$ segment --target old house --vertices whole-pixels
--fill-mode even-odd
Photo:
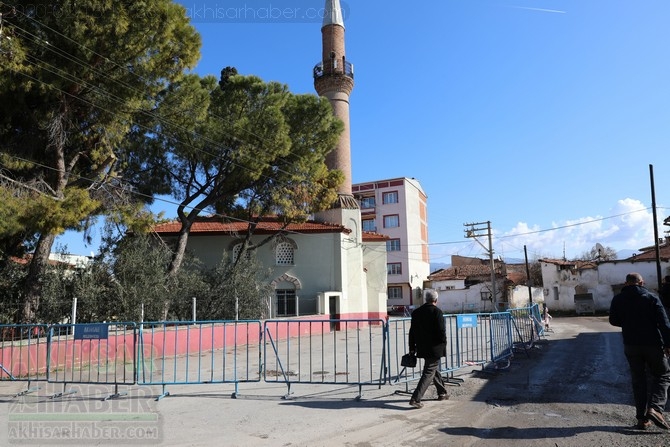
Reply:
[[[572,261],[552,259],[541,259],[545,299],[551,310],[576,311],[576,303],[583,299],[591,299],[594,311],[608,311],[612,297],[619,292],[625,281],[625,276],[631,272],[640,273],[645,279],[645,286],[653,292],[657,294],[659,281],[657,271],[658,267],[656,261],[656,246],[640,248],[640,253],[622,260],[600,261]],[[659,245],[659,253],[661,276],[670,275],[670,240],[667,236]]]
[[[459,256],[451,256],[452,263],[450,267],[438,270],[429,275],[426,286],[438,291],[438,305],[445,313],[472,313],[501,311],[509,308],[526,306],[530,301],[537,302],[543,299],[542,290],[535,288],[529,290],[525,283],[526,274],[520,274],[519,267],[512,268],[512,275],[508,276],[506,264],[499,260],[494,261],[495,271],[495,300],[493,296],[493,289],[491,281],[491,266],[489,260]]]

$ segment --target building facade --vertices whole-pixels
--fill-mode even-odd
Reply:
[[[258,224],[250,240],[249,251],[271,275],[270,281],[274,295],[264,298],[268,304],[267,314],[272,318],[279,317],[319,316],[332,319],[362,319],[385,318],[386,284],[385,269],[386,265],[385,238],[381,235],[364,233],[360,236],[363,246],[356,246],[351,239],[352,231],[344,226],[311,221],[286,225],[274,218],[264,218]],[[239,253],[248,231],[248,223],[236,221],[232,222],[220,217],[201,217],[194,222],[189,235],[187,249],[207,267],[212,268],[219,264],[224,255],[234,259]],[[158,224],[153,231],[168,243],[178,238],[181,225],[178,221]],[[352,278],[349,266],[351,254],[362,259],[362,269]],[[350,284],[360,279],[365,284],[364,289],[351,289]]]
[[[427,197],[419,182],[413,178],[395,178],[362,183],[352,185],[352,191],[361,208],[361,223],[363,231],[378,233],[388,237],[386,243],[387,265],[387,283],[388,307],[421,305],[423,283],[430,273],[430,264],[428,242]]]

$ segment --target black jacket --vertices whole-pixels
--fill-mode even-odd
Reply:
[[[437,358],[446,356],[446,327],[444,317],[442,312],[436,305],[430,304],[424,304],[413,311],[411,317],[411,324],[409,332],[409,347],[410,351],[414,351],[419,358]]]
[[[668,282],[664,282],[666,283],[663,283],[659,292],[660,298],[663,305],[666,309],[670,309],[670,283]]]
[[[634,285],[624,286],[621,292],[612,299],[610,309],[609,322],[614,326],[622,327],[623,343],[627,345],[670,347],[670,322],[659,298],[652,294],[645,287]]]

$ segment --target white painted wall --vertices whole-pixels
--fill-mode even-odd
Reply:
[[[627,274],[633,272],[640,273],[645,281],[645,286],[653,292],[657,294],[657,270],[655,261],[608,261],[598,264],[597,268],[581,270],[562,270],[556,265],[542,261],[542,272],[545,300],[551,310],[570,311],[575,311],[574,297],[576,293],[589,293],[593,295],[595,310],[600,311],[608,311],[614,294],[618,293],[625,280]],[[670,263],[662,261],[661,266],[662,276],[670,267]]]
[[[262,265],[272,270],[273,280],[288,275],[297,279],[302,287],[295,292],[299,298],[299,310],[301,315],[317,314],[317,295],[323,291],[341,292],[337,312],[349,317],[366,318],[369,314],[373,319],[386,314],[386,242],[363,243],[359,231],[353,231],[349,233],[289,234],[287,238],[293,240],[297,246],[294,255],[294,265],[276,265],[275,255],[271,242],[256,249],[256,255]],[[214,267],[221,261],[224,251],[228,250],[228,255],[232,257],[232,246],[237,240],[225,235],[208,236],[204,235],[190,235],[187,250],[194,253],[207,267]],[[253,236],[251,242],[257,244],[267,236]],[[353,223],[347,220],[347,226],[352,227]],[[354,219],[358,210],[352,210]]]

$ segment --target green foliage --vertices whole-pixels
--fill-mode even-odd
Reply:
[[[2,5],[3,19],[0,40],[0,181],[0,198],[11,198],[2,216],[6,221],[0,229],[0,247],[9,252],[16,251],[16,241],[22,237],[25,243],[36,241],[32,268],[26,281],[26,321],[34,319],[41,287],[46,284],[46,260],[55,236],[68,229],[83,230],[100,215],[113,215],[113,219],[147,228],[146,213],[142,213],[142,204],[152,201],[153,192],[164,193],[168,191],[158,173],[126,177],[123,172],[129,159],[136,166],[146,166],[145,159],[152,156],[151,134],[139,131],[151,118],[169,86],[183,77],[185,71],[194,67],[199,57],[200,37],[189,23],[183,7],[170,0],[129,0],[31,1],[3,0]],[[144,141],[133,137],[142,134]],[[21,203],[29,195],[30,201]]]
[[[27,268],[25,264],[19,263],[12,259],[0,256],[0,324],[10,324],[19,322],[23,298],[22,290],[24,281],[27,274]]]
[[[269,284],[271,273],[269,269],[265,269],[252,253],[240,256],[236,263],[232,261],[230,254],[224,253],[222,261],[208,276],[212,289],[211,301],[202,304],[205,311],[217,319],[233,320],[256,319],[266,318],[269,312],[268,301],[273,292]]]
[[[255,76],[239,76],[234,68],[224,68],[219,84],[213,77],[198,78],[190,75],[167,91],[157,111],[158,116],[166,116],[173,110],[188,110],[174,123],[159,118],[156,122],[153,157],[144,169],[162,173],[171,183],[174,195],[180,202],[176,212],[182,224],[182,233],[177,245],[170,270],[174,276],[180,268],[191,224],[202,211],[241,217],[250,221],[267,214],[282,216],[286,222],[306,219],[309,214],[330,207],[337,197],[337,188],[344,178],[340,172],[327,170],[324,157],[335,147],[344,125],[334,116],[329,102],[314,95],[293,95],[285,85],[275,82],[266,82]]]

